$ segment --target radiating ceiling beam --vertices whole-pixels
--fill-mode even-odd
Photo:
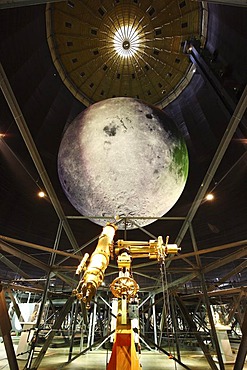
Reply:
[[[77,251],[78,249],[78,244],[67,220],[57,196],[44,165],[41,158],[24,117],[11,87],[2,65],[0,63],[0,86],[4,96],[13,116],[21,134],[32,159],[42,181],[46,190],[48,196],[56,212],[59,219],[63,224],[63,228],[74,250]]]
[[[26,6],[35,5],[39,5],[49,3],[47,2],[51,3],[65,1],[65,0],[26,0],[1,0],[0,3],[0,9],[12,8]]]
[[[195,215],[202,201],[203,200],[212,180],[225,153],[236,130],[246,110],[247,106],[247,85],[243,92],[232,116],[223,136],[214,156],[203,180],[190,209],[182,226],[179,232],[175,241],[176,244],[180,245]]]

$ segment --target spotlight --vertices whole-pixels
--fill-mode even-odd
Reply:
[[[205,198],[206,200],[211,201],[214,199],[214,195],[212,193],[208,193]]]
[[[44,198],[45,197],[45,193],[42,191],[41,190],[38,194],[38,195],[40,198]]]

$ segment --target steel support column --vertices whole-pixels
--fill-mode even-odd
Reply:
[[[218,370],[218,368],[215,363],[208,349],[204,343],[204,342],[200,334],[197,330],[197,328],[194,322],[191,318],[187,309],[182,301],[179,296],[176,296],[176,300],[181,311],[184,317],[191,329],[195,334],[196,340],[197,338],[198,343],[202,350],[212,370]]]
[[[39,353],[39,354],[35,360],[33,365],[31,368],[25,366],[24,370],[29,369],[33,370],[37,370],[41,362],[55,335],[60,328],[67,314],[70,310],[73,302],[74,302],[75,298],[74,296],[70,296],[65,304],[55,322],[51,331]],[[26,365],[29,366],[29,364]]]
[[[201,284],[202,284],[203,296],[204,302],[206,306],[208,316],[211,329],[211,333],[215,347],[219,364],[220,368],[220,370],[225,370],[225,368],[218,339],[216,331],[213,317],[207,292],[207,288],[206,286],[204,274],[202,268],[200,257],[197,253],[196,255],[196,260],[199,268],[201,272],[199,276],[200,276]],[[191,223],[189,227],[193,248],[195,253],[198,252],[198,249],[193,229]]]
[[[172,324],[174,329],[173,332],[175,340],[176,350],[178,360],[181,361],[181,357],[179,343],[179,339],[177,334],[178,332],[178,328],[177,317],[175,309],[175,302],[174,297],[171,293],[170,300],[171,308]]]
[[[201,279],[203,294],[208,316],[211,329],[211,332],[216,351],[219,364],[220,368],[220,370],[225,370],[225,368],[223,360],[219,343],[217,335],[213,317],[210,305],[209,299],[207,294],[207,290],[205,281],[204,274],[201,274]]]
[[[77,321],[79,305],[79,301],[77,300],[76,299],[74,310],[72,310],[71,315],[71,323],[72,321],[71,327],[71,331],[70,346],[68,358],[68,361],[70,361],[72,357],[73,353],[74,340],[76,332]]]
[[[242,337],[237,356],[235,361],[234,370],[242,370],[244,366],[245,361],[247,352],[247,310],[245,310],[245,314],[243,322],[241,329],[242,331]]]
[[[19,321],[24,321],[22,317],[22,316],[18,303],[17,303],[15,298],[10,288],[9,288],[7,289],[6,290],[6,291],[8,294],[12,302],[13,306],[15,312],[17,317],[18,317]]]
[[[47,300],[48,292],[50,284],[51,276],[52,278],[53,274],[49,268],[49,270],[47,276],[43,294],[41,303],[37,319],[35,326],[36,334],[33,340],[32,341],[30,348],[29,356],[26,365],[25,369],[31,369],[31,366],[34,353],[37,340],[38,340],[38,336],[41,322],[45,305]],[[58,247],[62,229],[62,221],[60,221],[59,224],[58,228],[54,245],[54,246],[55,251]],[[49,265],[52,266],[55,260],[56,255],[54,252],[51,256]]]
[[[13,345],[10,332],[11,330],[11,325],[8,313],[7,308],[5,297],[5,293],[3,289],[2,290],[2,285],[0,285],[0,326],[4,344],[6,352],[10,370],[19,370],[19,369]]]

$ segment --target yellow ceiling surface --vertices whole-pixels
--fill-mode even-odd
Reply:
[[[183,53],[183,46],[185,41],[192,38],[202,40],[203,11],[200,3],[196,1],[180,0],[149,1],[145,0],[106,0],[98,1],[68,0],[70,1],[49,4],[46,11],[47,37],[53,61],[63,81],[76,98],[87,106],[101,100],[118,96],[123,96],[137,98],[158,106],[163,107],[175,98],[188,84],[193,73],[188,56]]]

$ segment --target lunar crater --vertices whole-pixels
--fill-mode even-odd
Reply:
[[[115,136],[117,131],[117,127],[114,125],[110,125],[112,124],[105,126],[103,129],[103,130],[106,134],[108,136]]]

